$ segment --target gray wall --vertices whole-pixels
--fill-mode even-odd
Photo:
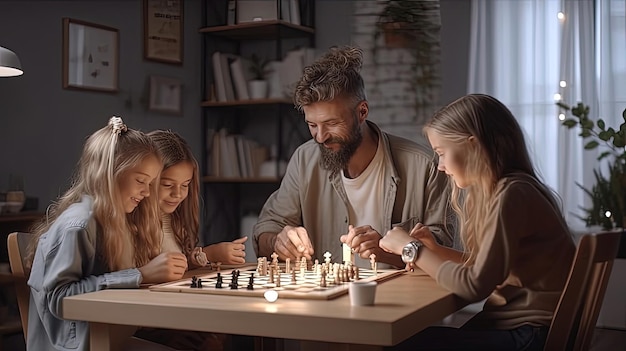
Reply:
[[[185,1],[184,18],[184,65],[171,65],[143,60],[142,2],[138,0],[125,1],[3,1],[0,5],[0,45],[9,48],[18,54],[25,72],[23,76],[11,78],[0,78],[0,191],[7,189],[10,174],[24,176],[26,195],[39,197],[39,209],[43,208],[69,185],[69,178],[79,157],[85,137],[105,125],[112,114],[122,116],[129,127],[147,131],[157,128],[170,128],[185,136],[199,155],[200,149],[200,76],[200,36],[196,29],[200,26],[199,0]],[[68,17],[119,29],[120,46],[119,83],[120,91],[116,94],[86,91],[67,90],[62,88],[62,17]],[[148,112],[145,106],[148,79],[152,74],[182,79],[184,86],[183,117]]]
[[[85,138],[95,130],[104,126],[111,115],[121,115],[129,127],[147,131],[157,128],[169,128],[178,132],[190,142],[197,157],[201,156],[200,61],[201,36],[197,31],[201,24],[200,0],[184,0],[184,62],[183,66],[144,61],[142,50],[142,2],[138,0],[91,1],[2,1],[0,15],[0,45],[9,48],[19,55],[25,74],[15,78],[0,78],[0,191],[7,190],[10,174],[24,176],[26,195],[38,197],[40,211],[68,187],[70,176],[77,161]],[[120,39],[119,93],[113,94],[85,91],[66,90],[62,88],[62,17],[98,23],[119,29]],[[446,0],[441,2],[442,20],[443,89],[441,98],[444,103],[464,94],[466,87],[469,28],[468,3],[461,0]],[[330,46],[350,43],[352,1],[318,0],[316,4],[316,44],[320,53]],[[150,74],[180,78],[183,82],[183,117],[177,117],[148,112],[145,107],[146,82]]]

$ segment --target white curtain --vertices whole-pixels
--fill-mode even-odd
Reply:
[[[583,143],[576,130],[569,130],[561,125],[554,99],[555,93],[560,93],[565,103],[572,104],[583,102],[591,106],[591,118],[602,116],[609,126],[619,127],[622,110],[626,107],[624,69],[626,62],[626,40],[624,6],[626,0],[595,1],[591,0],[525,0],[511,1],[489,0],[472,0],[471,33],[468,92],[489,94],[497,98],[509,107],[525,131],[530,154],[542,179],[558,193],[563,203],[564,214],[572,227],[579,228],[585,225],[575,215],[584,215],[579,206],[589,206],[589,200],[576,183],[589,187],[594,183],[592,169],[597,166],[596,153],[583,150]],[[559,86],[561,81],[565,81],[566,87]],[[560,20],[558,13],[565,15]]]

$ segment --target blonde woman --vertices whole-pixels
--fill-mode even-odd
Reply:
[[[424,129],[429,141],[439,160],[438,170],[446,173],[452,181],[451,202],[459,217],[460,233],[465,250],[461,252],[439,245],[425,225],[417,224],[409,234],[400,228],[391,229],[380,241],[380,247],[389,252],[400,254],[407,265],[421,268],[441,285],[468,301],[477,302],[486,298],[483,310],[461,328],[435,327],[428,328],[394,348],[400,350],[452,350],[465,349],[488,350],[542,350],[553,314],[567,278],[575,247],[555,196],[538,178],[533,168],[520,126],[507,107],[493,97],[485,95],[468,95],[453,102],[436,113]]]

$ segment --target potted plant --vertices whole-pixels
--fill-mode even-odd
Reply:
[[[563,110],[570,111],[574,118],[566,118],[561,124],[569,129],[579,126],[581,130],[579,134],[586,142],[584,146],[585,150],[592,150],[601,147],[605,149],[596,159],[609,161],[607,172],[603,173],[598,169],[594,169],[595,184],[589,189],[577,184],[592,199],[592,206],[588,208],[583,208],[586,217],[577,216],[585,221],[587,226],[600,225],[607,230],[616,227],[624,228],[626,217],[626,108],[622,114],[624,120],[618,129],[607,127],[603,119],[599,119],[595,122],[589,118],[589,107],[581,103],[571,107],[565,103],[557,102],[558,106]]]
[[[269,84],[267,79],[267,75],[273,71],[269,67],[270,61],[265,59],[260,58],[257,54],[253,54],[250,59],[250,64],[249,69],[252,75],[252,80],[248,83],[250,95],[250,99],[263,99],[267,98],[269,89],[268,90]]]
[[[415,48],[420,45],[420,37],[424,35],[428,29],[439,28],[440,24],[438,12],[439,10],[439,4],[429,0],[388,0],[379,16],[375,38],[376,40],[381,34],[384,35],[386,46],[390,48]],[[437,11],[436,16],[433,16],[433,11]],[[433,22],[433,18],[438,20]]]

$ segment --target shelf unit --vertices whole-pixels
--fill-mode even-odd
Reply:
[[[241,235],[239,221],[249,210],[258,213],[267,197],[278,187],[280,180],[280,171],[279,161],[288,161],[290,154],[297,146],[310,137],[302,117],[293,107],[293,103],[290,97],[227,101],[210,100],[211,85],[214,80],[212,61],[212,54],[217,51],[236,54],[247,58],[253,53],[268,60],[281,60],[289,50],[298,47],[314,47],[314,16],[315,0],[299,0],[302,26],[282,20],[268,20],[226,25],[227,0],[204,0],[202,26],[199,31],[202,35],[202,62],[201,73],[203,77],[201,87],[204,98],[200,104],[203,111],[202,115],[203,151],[201,160],[203,197],[202,235],[204,244],[233,240]],[[267,147],[274,146],[277,159],[275,163],[277,177],[226,177],[207,174],[210,142],[207,137],[209,128],[216,132],[223,128],[227,129],[230,134],[245,135]],[[281,2],[290,0],[276,0],[278,9],[282,8]],[[280,12],[277,17],[281,18]]]

